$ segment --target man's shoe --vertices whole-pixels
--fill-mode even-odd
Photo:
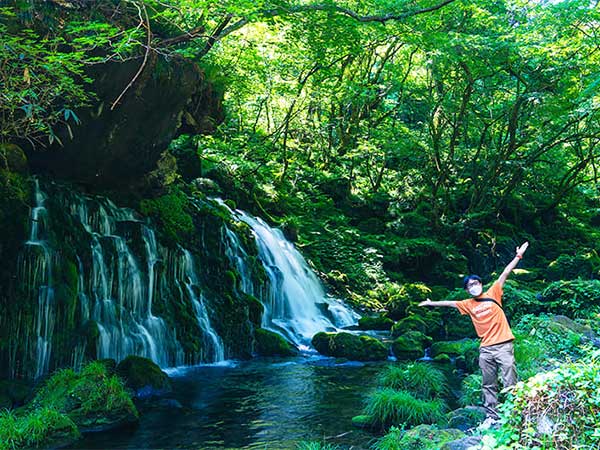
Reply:
[[[492,417],[488,417],[476,428],[480,431],[483,431],[488,430],[495,427],[493,426],[498,423],[498,420]]]

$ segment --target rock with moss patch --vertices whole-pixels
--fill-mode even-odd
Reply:
[[[457,409],[452,411],[447,414],[448,424],[450,427],[458,429],[462,431],[467,431],[467,430],[475,427],[483,421],[486,416],[486,412],[483,407],[473,406],[469,406]]]
[[[172,390],[170,381],[168,375],[161,370],[159,366],[154,363],[150,359],[133,355],[130,355],[119,363],[116,368],[116,373],[125,380],[126,386],[132,389],[135,393],[136,397],[145,398],[168,393]]]
[[[347,358],[351,360],[366,361],[379,360],[383,360],[387,359],[388,353],[387,347],[377,339],[369,336],[359,336],[348,333],[332,333],[320,332],[315,335],[312,340],[312,344],[319,353],[328,356]]]
[[[32,402],[32,406],[36,408],[48,408],[66,415],[73,421],[82,432],[93,431],[102,431],[133,423],[138,420],[138,413],[121,380],[115,375],[109,375],[103,363],[93,362],[82,368],[81,372],[76,372],[71,369],[63,369],[56,372],[48,379],[37,393]]]
[[[441,429],[434,425],[429,425],[423,424],[415,427],[405,432],[397,443],[397,448],[404,450],[440,449],[445,444],[462,438],[466,435],[458,429]]]
[[[363,429],[368,429],[373,427],[374,420],[373,419],[370,415],[357,415],[359,416],[354,416],[351,420],[352,425],[355,427]]]
[[[0,410],[5,409],[11,409],[23,405],[28,396],[31,394],[31,386],[28,382],[20,380],[0,380]]]
[[[431,347],[431,356],[434,358],[442,354],[456,357],[457,367],[471,372],[476,370],[478,366],[479,348],[479,342],[473,339],[463,339],[456,341],[447,341],[435,342]]]
[[[409,334],[398,337],[394,340],[392,344],[392,349],[394,354],[398,359],[403,360],[416,360],[424,356],[424,347],[422,343]]]
[[[256,346],[255,349],[259,356],[296,356],[298,353],[298,349],[278,334],[274,332],[260,328],[255,331]]]
[[[482,436],[466,436],[466,437],[445,443],[441,448],[441,450],[469,450],[473,449],[478,448],[482,440]]]
[[[0,168],[19,173],[24,174],[28,173],[28,163],[27,158],[23,150],[17,145],[5,143],[0,143]]]

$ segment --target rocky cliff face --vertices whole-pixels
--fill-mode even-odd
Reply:
[[[113,104],[134,77],[141,64],[141,58],[122,63],[109,63],[94,67],[90,74],[95,81],[92,87],[98,99],[92,108],[78,112],[82,125],[71,127],[72,136],[66,128],[59,132],[63,146],[56,144],[48,149],[25,148],[33,172],[49,174],[53,176],[103,188],[124,188],[143,183],[143,177],[154,169],[166,148],[179,131],[209,132],[222,118],[221,95],[204,77],[203,72],[195,63],[177,58],[166,60],[163,56],[151,55],[141,74],[113,108]]]

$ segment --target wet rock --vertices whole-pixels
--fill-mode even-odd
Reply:
[[[386,346],[377,339],[369,336],[359,336],[348,333],[332,333],[320,332],[315,335],[312,340],[312,344],[318,352],[326,356],[343,357],[353,360],[363,361],[384,360],[388,358],[388,350]]]
[[[19,146],[12,144],[0,144],[0,169],[4,169],[23,174],[28,174],[28,163],[27,158],[23,150]]]
[[[473,450],[477,449],[482,440],[482,436],[467,436],[469,437],[464,437],[460,439],[445,443],[441,448],[441,450]]]
[[[118,364],[116,368],[116,373],[125,380],[126,386],[132,389],[138,398],[147,398],[162,395],[172,391],[171,384],[168,375],[161,370],[160,367],[149,359],[137,356],[130,355]]]
[[[388,317],[382,316],[376,316],[372,317],[364,317],[360,318],[358,323],[359,329],[364,330],[390,330],[394,324],[393,320],[389,319]]]
[[[290,356],[296,356],[298,353],[298,349],[278,334],[274,332],[260,328],[255,331],[256,348],[255,349],[259,356],[279,356],[283,357]]]
[[[447,415],[448,419],[448,424],[450,427],[458,429],[462,431],[467,431],[467,430],[475,427],[484,420],[486,416],[486,412],[483,407],[471,406],[457,409],[452,411]]]

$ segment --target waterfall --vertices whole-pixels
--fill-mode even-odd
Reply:
[[[52,369],[68,363],[78,368],[90,353],[99,358],[112,358],[119,361],[131,354],[149,358],[162,367],[221,361],[225,358],[224,344],[212,325],[207,302],[202,292],[202,283],[196,268],[199,263],[188,249],[172,250],[160,244],[151,225],[131,209],[118,207],[107,198],[83,195],[56,185],[48,185],[52,190],[50,205],[39,180],[34,179],[35,203],[30,215],[30,234],[19,257],[19,280],[23,290],[29,293],[30,301],[36,308],[30,332],[25,337],[20,356],[10,357],[11,364],[35,367],[29,374],[37,378]],[[168,325],[165,319],[155,312],[155,302],[160,302],[162,311],[175,303],[196,318],[197,331],[186,329],[186,338],[199,336],[199,344],[185,351],[177,324]],[[92,350],[84,337],[75,338],[68,357],[53,355],[53,345],[64,342],[65,337],[56,335],[67,327],[66,318],[71,314],[77,317],[77,328],[90,326],[97,331]],[[54,288],[65,280],[55,280],[52,275],[70,260],[76,271],[73,289],[76,304],[68,315],[57,302]],[[67,220],[79,230],[67,230],[66,236],[77,232],[77,254],[67,260],[59,246],[64,236],[50,228],[54,222],[47,217],[60,217],[60,222]],[[53,232],[54,240],[48,237]]]
[[[37,304],[33,328],[36,336],[35,343],[35,377],[39,377],[48,370],[52,351],[52,339],[55,323],[54,292],[52,280],[52,269],[54,254],[47,242],[47,210],[45,205],[47,197],[41,189],[39,180],[35,179],[34,184],[35,205],[31,211],[30,218],[31,226],[29,239],[25,243],[20,259],[19,268],[20,272],[19,277],[24,290],[28,292],[33,304]]]
[[[255,238],[260,260],[269,279],[269,283],[257,292],[252,283],[246,262],[248,258],[235,233],[227,228],[226,233],[229,249],[226,253],[242,277],[241,287],[244,292],[257,296],[264,306],[263,327],[282,334],[301,348],[307,348],[314,334],[321,331],[334,331],[339,328],[355,324],[360,316],[336,299],[327,296],[319,279],[298,250],[284,236],[280,229],[272,228],[260,218],[253,217],[239,209],[234,212],[229,209],[237,219],[249,225]],[[216,199],[222,205],[226,206],[222,200]]]

